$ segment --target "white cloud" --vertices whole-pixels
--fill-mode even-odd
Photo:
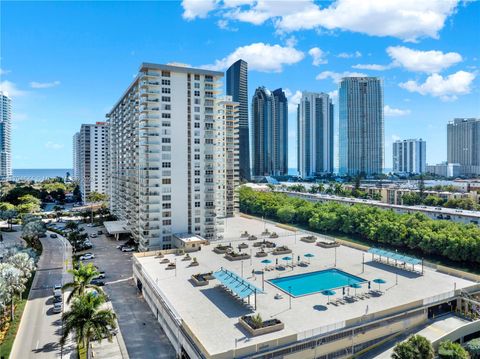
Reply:
[[[393,134],[391,137],[393,142],[400,140],[401,140],[401,137],[397,135]]]
[[[205,18],[212,9],[213,11],[216,7],[216,0],[182,0],[182,6],[184,10],[182,17],[187,20],[193,20],[198,17],[199,18]]]
[[[217,25],[220,29],[234,32],[238,31],[238,28],[231,27],[229,21],[225,19],[221,19],[217,21]]]
[[[285,94],[288,100],[288,109],[289,113],[292,113],[297,111],[297,107],[301,100],[302,96],[302,92],[300,90],[296,90],[293,94],[290,89],[286,88],[287,89],[284,89]]]
[[[47,141],[49,142],[45,143],[45,148],[55,150],[59,150],[65,147],[63,146],[65,145],[61,144],[55,143],[51,141]]]
[[[276,24],[278,29],[285,31],[294,31],[302,29],[310,29],[321,27],[331,30],[337,29],[363,33],[374,36],[393,36],[408,41],[415,41],[420,37],[427,37],[438,38],[438,32],[443,28],[446,18],[454,12],[457,4],[457,0],[391,0],[387,1],[369,0],[337,0],[327,8],[321,9],[314,4],[282,17]]]
[[[457,99],[457,95],[468,94],[471,90],[471,85],[476,76],[474,73],[463,71],[459,71],[448,76],[444,77],[438,74],[433,74],[429,76],[424,83],[417,83],[417,81],[411,80],[398,85],[410,92],[416,92],[422,95],[430,95],[434,97],[438,97],[444,101],[452,101]]]
[[[229,67],[231,64],[240,59],[245,60],[248,64],[250,70],[255,70],[263,72],[281,72],[284,65],[291,65],[299,62],[305,57],[304,53],[292,47],[283,47],[279,45],[272,45],[261,43],[255,43],[237,48],[236,50],[222,59],[216,60],[214,64],[204,65],[203,68],[222,71]]]
[[[324,71],[319,74],[316,77],[317,80],[323,80],[329,78],[331,78],[335,83],[339,83],[343,77],[363,77],[367,76],[367,75],[363,73],[353,72],[346,71],[341,73],[330,71]]]
[[[328,61],[329,60],[325,59],[326,54],[324,51],[317,47],[313,47],[315,48],[311,48],[308,52],[310,56],[312,56],[313,59],[312,64],[315,66],[319,66],[319,65],[328,63]]]
[[[0,82],[0,91],[2,91],[8,96],[12,97],[12,98],[26,95],[27,93],[28,92],[18,89],[15,84],[7,80]]]
[[[297,38],[293,35],[286,39],[285,43],[287,47],[294,47],[296,46],[298,42]]]
[[[399,109],[397,108],[393,108],[388,105],[385,105],[384,108],[384,115],[387,117],[396,117],[405,116],[409,114],[410,114],[410,110],[406,109],[406,110]]]
[[[337,57],[342,58],[358,58],[362,57],[362,53],[360,51],[356,51],[353,53],[349,53],[343,52],[338,54]]]
[[[387,50],[388,55],[392,58],[394,65],[401,66],[410,71],[430,73],[438,73],[445,69],[462,61],[462,56],[459,54],[454,52],[444,53],[440,51],[433,50],[429,51],[414,50],[403,46],[397,46],[395,47],[388,47]]]
[[[383,71],[391,68],[393,66],[389,65],[370,64],[356,64],[358,65],[353,65],[352,68],[357,69],[371,70],[378,71]]]
[[[37,89],[52,88],[60,85],[60,81],[54,81],[52,82],[43,82],[45,83],[39,82],[30,82],[30,87],[33,88]]]
[[[7,70],[0,68],[0,75],[5,75],[11,72],[10,70]]]
[[[211,12],[223,18],[260,25],[271,19],[278,32],[288,32],[311,29],[339,30],[357,32],[375,36],[392,36],[407,41],[415,41],[419,38],[426,37],[438,38],[438,33],[444,26],[446,19],[455,12],[459,0],[391,0],[387,1],[371,0],[338,0],[331,2],[329,6],[321,8],[326,2],[317,3],[313,0],[289,0],[281,1],[259,0],[226,0],[222,1],[210,0],[182,0],[183,18],[190,20],[197,18],[205,18]]]

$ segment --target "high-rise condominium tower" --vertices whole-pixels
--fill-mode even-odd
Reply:
[[[288,172],[288,102],[284,92],[281,88],[272,92],[263,87],[256,88],[252,101],[252,109],[253,169],[252,174],[257,177],[262,176],[275,176],[286,175]]]
[[[6,93],[0,91],[0,181],[10,180],[12,174],[11,151],[11,100]]]
[[[409,139],[407,140],[398,140],[393,143],[393,172],[398,173],[420,174],[426,172],[426,142],[421,139]]]
[[[306,178],[333,172],[334,152],[334,116],[333,105],[328,94],[320,93],[303,92],[301,100],[298,106],[297,114],[298,138],[298,168],[299,174],[302,178]]]
[[[340,173],[353,175],[360,174],[369,175],[382,173],[384,164],[384,126],[383,103],[383,86],[381,80],[376,77],[346,77],[341,80],[339,92],[339,153]]]
[[[120,219],[127,221],[140,250],[171,248],[173,234],[191,233],[197,234],[211,240],[217,239],[223,231],[224,217],[230,215],[237,206],[235,194],[231,191],[238,180],[238,154],[236,148],[238,141],[238,119],[237,104],[225,99],[216,99],[220,92],[223,73],[187,67],[179,64],[166,65],[143,63],[138,74],[108,115],[110,127],[110,204],[112,212]]]
[[[226,73],[226,95],[231,96],[233,101],[239,102],[239,156],[240,178],[244,180],[250,180],[250,140],[248,114],[248,63],[242,60],[239,60],[230,66]]]
[[[104,122],[98,122],[95,124],[82,124],[79,132],[73,136],[73,148],[74,150],[73,161],[74,177],[78,180],[83,202],[88,202],[88,197],[91,192],[108,193],[109,182],[108,175],[108,140],[109,142],[108,125]]]
[[[461,170],[463,174],[470,175],[480,175],[480,119],[476,118],[469,118],[465,119],[457,118],[447,124],[447,163],[457,163],[462,166]]]

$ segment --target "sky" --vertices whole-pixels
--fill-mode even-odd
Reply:
[[[12,134],[13,168],[72,168],[72,137],[82,124],[105,120],[105,116],[133,79],[142,62],[164,63],[177,62],[223,71],[240,57],[249,63],[249,99],[259,85],[270,89],[283,88],[289,97],[289,168],[296,167],[296,109],[302,90],[330,93],[336,105],[339,79],[343,76],[380,76],[384,84],[385,140],[385,166],[390,169],[392,162],[392,142],[398,139],[421,138],[427,141],[427,163],[434,164],[446,160],[446,123],[457,117],[480,117],[480,2],[448,0],[342,0],[328,1],[300,0],[292,1],[238,0],[186,0],[181,1],[135,2],[0,2],[0,87],[13,99],[13,127]]]

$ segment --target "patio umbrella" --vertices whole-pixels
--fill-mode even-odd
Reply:
[[[386,281],[380,278],[376,278],[378,279],[375,279],[372,281],[378,284],[379,284],[379,289],[380,291],[380,286],[381,284],[385,284],[386,282]]]
[[[328,304],[329,302],[329,297],[335,295],[336,293],[335,291],[331,290],[323,290],[321,293],[326,296],[328,297]]]
[[[293,259],[293,258],[289,256],[286,256],[282,258],[282,260],[287,261],[289,261]]]
[[[306,253],[305,255],[304,253],[304,257],[311,259],[311,258],[315,257],[315,255],[310,253]]]
[[[266,267],[266,265],[272,263],[272,261],[268,259],[265,259],[260,262],[264,264],[265,264],[265,269]]]
[[[356,289],[362,288],[362,286],[361,285],[357,283],[354,283],[349,285],[351,288],[354,288],[354,293],[356,297]]]

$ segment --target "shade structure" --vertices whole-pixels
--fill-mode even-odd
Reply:
[[[223,286],[242,299],[247,297],[253,294],[259,293],[263,293],[263,291],[242,278],[236,274],[228,270],[222,268],[218,271],[213,273],[213,276],[220,281]]]
[[[375,279],[372,281],[378,284],[379,284],[379,289],[380,291],[380,286],[381,284],[385,284],[386,282],[386,281],[380,278],[376,278],[378,279]]]
[[[362,286],[361,285],[357,283],[352,283],[354,284],[350,284],[349,287],[354,288],[355,295],[356,297],[356,289],[362,288]]]
[[[336,292],[332,290],[328,289],[329,290],[323,290],[321,293],[326,296],[327,296],[328,300],[328,304],[329,302],[329,297],[336,294]]]
[[[315,257],[315,255],[310,253],[306,253],[305,255],[304,253],[304,257],[310,258]]]
[[[286,256],[281,259],[287,261],[292,260],[292,257],[288,256]]]
[[[413,265],[418,265],[422,263],[422,261],[421,260],[414,257],[409,256],[400,254],[396,252],[389,251],[377,248],[371,248],[368,250],[368,254],[369,253],[387,258],[390,258],[398,261],[407,263]]]
[[[272,261],[268,259],[265,259],[260,262],[264,264],[268,264],[272,263]]]

